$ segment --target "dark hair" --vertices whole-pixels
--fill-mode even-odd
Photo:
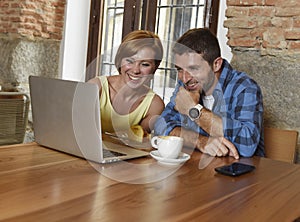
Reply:
[[[183,34],[176,42],[173,48],[173,53],[181,55],[184,53],[189,52],[195,52],[202,55],[204,59],[205,60],[211,65],[212,65],[215,59],[221,56],[220,47],[218,41],[218,40],[215,35],[211,33],[209,29],[205,28],[194,28],[196,29],[191,29]]]
[[[149,47],[154,50],[155,54],[155,64],[157,69],[160,64],[163,56],[163,47],[161,42],[158,36],[152,32],[144,30],[137,30],[132,32],[131,32],[124,37],[121,44],[118,49],[117,53],[115,57],[115,65],[119,72],[120,70],[121,64],[121,60],[126,57],[129,57],[136,54],[138,51],[145,47]]]

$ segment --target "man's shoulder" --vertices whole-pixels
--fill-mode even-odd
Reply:
[[[222,87],[225,94],[229,92],[230,95],[242,93],[241,92],[249,90],[253,92],[261,92],[260,87],[256,81],[246,73],[241,71],[237,71],[237,70],[231,68],[223,77],[223,87]]]
[[[224,67],[225,72],[221,73],[225,75],[222,76],[223,79],[224,77],[224,83],[229,85],[236,84],[241,87],[258,86],[257,82],[249,75],[245,72],[234,69],[227,63],[228,65]]]

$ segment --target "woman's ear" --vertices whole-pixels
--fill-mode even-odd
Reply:
[[[220,71],[222,67],[223,59],[220,57],[219,57],[215,59],[213,63],[213,71],[215,72],[219,72]]]

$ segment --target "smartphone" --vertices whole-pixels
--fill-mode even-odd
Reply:
[[[222,174],[230,176],[237,176],[253,171],[255,168],[255,166],[250,165],[242,163],[236,162],[229,165],[222,166],[215,168],[215,171]]]

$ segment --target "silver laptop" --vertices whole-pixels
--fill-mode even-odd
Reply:
[[[89,83],[71,81],[67,80],[49,78],[34,76],[30,76],[29,81],[32,111],[34,136],[37,143],[44,146],[93,161],[100,163],[104,163],[140,157],[149,155],[148,152],[132,148],[124,145],[102,140],[101,132],[101,128],[99,98],[99,91],[97,85]]]

